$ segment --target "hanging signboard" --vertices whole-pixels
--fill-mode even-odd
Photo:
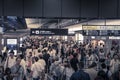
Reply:
[[[58,35],[62,36],[63,35],[68,35],[68,29],[31,29],[30,31],[30,35],[40,35],[45,36]]]

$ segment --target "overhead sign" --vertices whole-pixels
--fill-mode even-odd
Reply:
[[[82,28],[82,30],[120,30],[120,25],[83,25]]]
[[[31,29],[30,34],[31,35],[41,35],[45,36],[58,35],[68,35],[68,29]]]
[[[109,37],[109,39],[120,39],[120,37],[116,37],[113,36]]]
[[[83,26],[82,29],[85,30],[97,30],[97,26]]]

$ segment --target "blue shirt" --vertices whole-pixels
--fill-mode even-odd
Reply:
[[[90,80],[90,78],[89,74],[83,71],[84,70],[80,70],[72,74],[71,78],[69,79],[72,80]]]

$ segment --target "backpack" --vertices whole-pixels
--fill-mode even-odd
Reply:
[[[98,72],[99,76],[100,76],[104,78],[104,80],[109,80],[108,74],[109,70],[106,71],[106,72],[103,70],[101,70]]]
[[[108,74],[109,70],[107,70],[105,74],[105,80],[109,80]]]

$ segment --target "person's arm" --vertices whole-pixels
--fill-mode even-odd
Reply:
[[[24,69],[21,65],[21,67],[19,71],[18,75],[20,78],[20,80],[23,80],[24,76]]]
[[[30,77],[32,77],[34,69],[34,63],[31,67]]]
[[[9,63],[8,62],[9,57],[8,56],[4,64],[4,70],[7,68]]]
[[[110,67],[114,66],[113,65],[113,60],[111,60],[110,63]]]
[[[7,63],[7,59],[4,64],[4,70],[5,70],[7,66],[6,67]]]

